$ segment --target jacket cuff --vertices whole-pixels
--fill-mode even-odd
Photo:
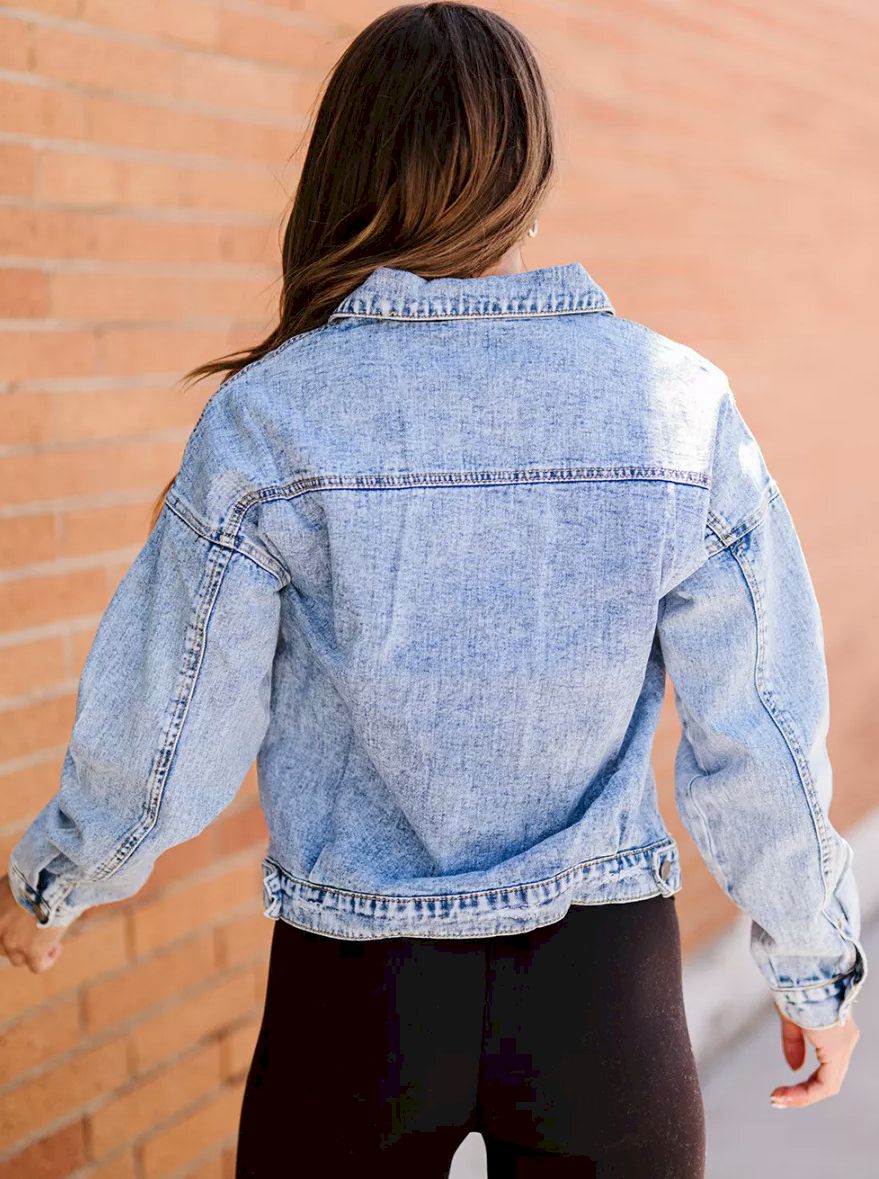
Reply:
[[[852,1004],[860,991],[867,976],[866,960],[861,945],[856,943],[856,961],[850,972],[824,984],[799,988],[774,989],[771,994],[775,1005],[784,1016],[804,1028],[822,1030],[845,1025],[848,1021]]]
[[[7,870],[9,885],[16,902],[23,908],[33,914],[38,924],[43,927],[66,927],[78,918],[84,910],[71,905],[64,900],[70,888],[56,881],[43,891],[38,887],[38,882],[30,879],[13,857],[9,857]]]

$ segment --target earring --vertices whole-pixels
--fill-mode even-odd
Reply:
[[[536,219],[532,226],[528,228],[527,233],[532,238],[536,236],[538,231],[538,222]]]

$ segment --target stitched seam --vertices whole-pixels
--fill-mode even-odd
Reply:
[[[632,464],[605,467],[595,466],[560,468],[517,468],[513,469],[409,472],[374,474],[339,474],[303,475],[284,483],[253,489],[236,501],[236,507],[268,498],[275,498],[289,491],[316,490],[338,486],[344,488],[389,488],[428,485],[464,485],[500,482],[557,482],[614,479],[663,479],[691,483],[708,488],[709,480],[705,472],[658,466]]]
[[[827,910],[830,898],[828,868],[830,858],[828,834],[824,815],[817,797],[811,771],[791,722],[787,720],[781,706],[772,702],[773,693],[765,676],[765,607],[753,566],[747,556],[733,547],[730,551],[741,568],[750,590],[757,627],[758,656],[755,666],[755,682],[760,698],[786,743],[791,754],[808,807],[818,843],[822,881],[824,888],[824,903],[820,911],[822,915],[845,942],[854,942],[839,930]],[[807,988],[800,986],[792,986],[784,989],[795,991]],[[828,985],[822,982],[811,986]]]
[[[773,702],[773,691],[768,684],[765,668],[766,650],[766,610],[755,571],[751,562],[745,553],[738,551],[738,543],[728,549],[740,568],[750,592],[756,626],[757,650],[754,672],[754,683],[763,706],[780,733],[790,753],[809,808],[819,846],[821,871],[826,893],[829,851],[823,815],[815,793],[815,786],[808,763],[790,723],[786,721],[781,708]]]
[[[112,876],[130,856],[156,823],[159,816],[164,789],[202,666],[210,617],[231,557],[226,555],[229,550],[213,547],[203,581],[203,587],[197,594],[190,623],[193,638],[186,643],[183,666],[173,700],[173,705],[162,746],[154,762],[147,788],[147,795],[141,815],[111,855],[95,869],[89,879],[102,880]]]
[[[814,983],[771,987],[770,989],[778,993],[782,994],[802,991],[815,990],[828,987],[832,987],[840,982],[851,978],[855,972],[854,968],[853,970],[845,973],[834,975],[826,980],[820,981]],[[829,998],[833,996],[826,996]]]
[[[664,479],[709,488],[709,477],[703,472],[657,466],[620,465],[606,467],[536,468],[461,471],[409,472],[374,474],[340,474],[302,475],[283,484],[268,485],[248,492],[235,502],[229,513],[229,520],[221,535],[234,545],[242,518],[253,504],[277,499],[292,498],[310,491],[339,489],[358,490],[504,484],[553,483],[637,479]]]
[[[281,589],[290,581],[290,574],[282,565],[266,553],[264,557],[262,552],[245,539],[231,538],[219,530],[210,530],[192,511],[179,495],[174,495],[169,491],[165,501],[169,509],[193,532],[215,546],[226,548],[243,557],[276,579]],[[277,572],[278,567],[283,569],[283,576]]]
[[[667,838],[639,847],[629,848],[581,862],[552,876],[513,885],[500,886],[471,892],[460,892],[441,894],[423,894],[415,896],[400,896],[382,893],[378,894],[346,889],[300,878],[281,865],[274,857],[267,855],[263,858],[296,883],[311,889],[331,891],[336,894],[366,899],[410,903],[430,901],[463,899],[538,888],[555,882],[591,866],[621,859],[626,856],[633,856],[633,866],[639,862],[643,862],[654,849],[666,849],[675,854],[676,848],[673,839]],[[676,859],[673,853],[672,862]]]
[[[677,895],[681,888],[678,887],[665,894],[660,889],[653,889],[647,892],[621,898],[609,898],[596,901],[571,901],[568,906],[574,908],[610,904],[628,904],[635,901],[663,897],[669,898]],[[434,924],[431,938],[448,939],[460,937],[454,922],[450,922],[451,932],[445,932],[442,917],[439,923]],[[359,933],[347,934],[335,928],[331,937],[342,940],[363,941]],[[559,917],[553,917],[546,921],[533,928],[545,928],[555,923]],[[275,919],[284,920],[289,924],[295,924],[283,916],[279,907]],[[417,899],[431,900],[431,896],[427,895]],[[308,925],[302,925],[297,928],[313,929]],[[328,889],[331,893],[336,890]]]
[[[707,519],[707,526],[722,544],[715,552],[728,548],[760,524],[767,515],[770,506],[781,492],[773,478],[764,489],[763,498],[755,509],[732,527],[717,513],[709,507]]]
[[[549,316],[603,312],[616,313],[610,305],[603,306],[549,310],[482,312],[478,311],[446,314],[429,312],[422,314],[407,315],[387,312],[336,311],[329,318],[328,323],[341,318],[385,319],[400,322],[410,322],[436,320],[446,320],[513,318]]]

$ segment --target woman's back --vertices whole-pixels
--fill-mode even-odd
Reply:
[[[649,751],[665,688],[655,630],[660,599],[703,559],[714,433],[724,390],[723,374],[692,351],[615,315],[609,300],[579,263],[512,274],[428,281],[404,271],[381,267],[343,302],[324,328],[296,339],[228,384],[202,420],[169,501],[195,513],[209,532],[231,517],[241,536],[283,565],[279,632],[267,734],[259,755],[260,790],[271,828],[266,880],[276,909],[326,933],[363,937],[429,930],[439,935],[497,933],[543,922],[575,900],[630,899],[680,887],[677,851],[657,812]]]

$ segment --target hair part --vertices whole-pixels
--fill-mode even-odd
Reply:
[[[282,240],[282,273],[278,323],[261,343],[199,365],[184,376],[185,386],[218,372],[230,377],[292,337],[322,325],[342,299],[380,265],[406,269],[425,277],[472,276],[488,269],[522,238],[546,193],[555,170],[555,142],[550,98],[531,46],[523,34],[501,15],[475,5],[442,0],[395,7],[378,16],[353,39],[331,70],[320,103]],[[156,523],[174,475],[156,499],[151,524]]]

